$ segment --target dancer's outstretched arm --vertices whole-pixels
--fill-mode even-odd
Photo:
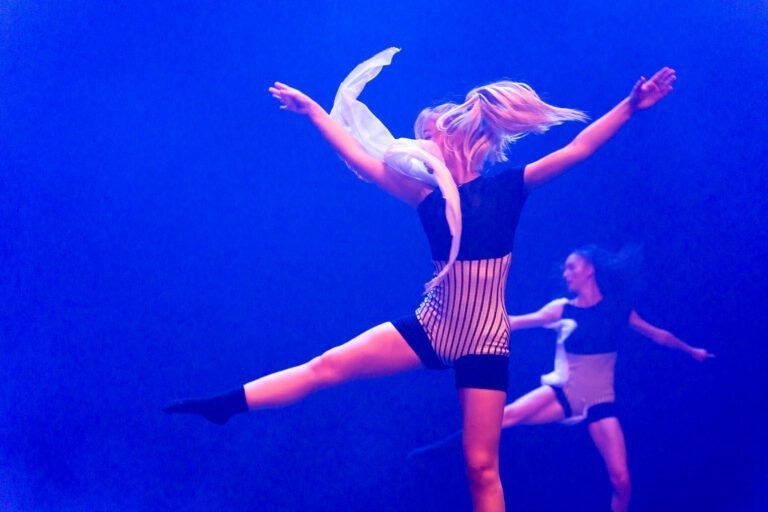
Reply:
[[[634,86],[629,96],[617,104],[614,108],[584,129],[566,146],[526,166],[524,175],[526,185],[530,188],[538,186],[561,174],[574,165],[586,159],[617,133],[620,128],[632,117],[635,112],[649,108],[654,105],[669,93],[676,78],[675,70],[665,67],[660,70],[648,81],[642,76]]]
[[[552,301],[537,311],[532,313],[521,315],[511,315],[508,317],[511,330],[515,330],[542,327],[557,321],[561,319],[563,311],[563,306],[567,303],[567,299],[560,298]]]
[[[637,312],[633,310],[630,315],[629,324],[631,328],[644,336],[661,345],[679,350],[687,354],[694,359],[698,361],[703,361],[715,356],[703,348],[693,347],[684,342],[670,332],[655,326],[643,319]]]
[[[307,116],[323,136],[340,156],[346,162],[363,178],[374,183],[385,191],[411,205],[416,206],[432,189],[425,184],[391,170],[380,160],[370,155],[356,139],[339,124],[314,100],[299,90],[277,81],[274,86],[269,88],[269,92],[282,103],[281,108],[293,112]]]

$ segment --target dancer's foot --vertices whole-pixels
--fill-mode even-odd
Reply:
[[[221,425],[225,424],[233,415],[240,413],[247,412],[248,408],[246,402],[244,389],[241,387],[226,393],[210,397],[202,398],[193,398],[180,400],[169,404],[163,407],[163,411],[170,414],[197,414],[216,424]]]

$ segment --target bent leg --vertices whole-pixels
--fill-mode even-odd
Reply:
[[[497,512],[504,511],[504,497],[499,472],[499,442],[501,430],[501,424],[506,393],[502,391],[485,389],[465,388],[459,390],[459,399],[462,407],[463,423],[463,445],[467,468],[467,473],[475,512]]]
[[[605,462],[613,490],[611,505],[612,512],[627,512],[631,496],[631,485],[628,467],[624,435],[617,417],[608,417],[592,423],[588,425],[589,432],[597,448]]]
[[[551,387],[543,386],[526,394],[504,407],[503,411],[502,428],[508,428],[519,424],[532,425],[550,423],[562,420],[565,416],[562,408]],[[436,450],[449,444],[463,434],[460,430],[434,443],[416,449],[409,453],[408,457],[418,456]]]
[[[248,408],[253,409],[284,406],[295,402],[316,391],[356,379],[384,376],[421,367],[421,361],[402,336],[391,323],[384,323],[371,329],[342,345],[333,348],[304,364],[268,375],[245,384],[244,388]]]
[[[532,425],[550,423],[562,420],[565,416],[563,409],[556,397],[554,390],[549,386],[542,386],[522,396],[504,407],[502,428],[508,428],[519,424]]]

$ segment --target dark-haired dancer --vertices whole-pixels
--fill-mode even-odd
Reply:
[[[475,511],[504,511],[504,498],[498,471],[498,446],[507,386],[509,329],[504,302],[506,284],[516,226],[528,191],[549,181],[592,154],[638,111],[652,106],[671,91],[675,71],[665,67],[649,80],[640,79],[627,98],[580,133],[570,144],[524,167],[490,176],[482,173],[485,162],[503,161],[507,144],[528,133],[540,133],[564,121],[586,119],[582,112],[552,106],[542,101],[528,85],[511,82],[497,82],[471,90],[461,104],[446,104],[420,112],[415,127],[417,141],[407,141],[404,152],[397,141],[389,148],[379,148],[358,136],[357,114],[369,114],[366,108],[353,112],[361,88],[387,64],[397,49],[390,49],[361,64],[345,81],[331,115],[301,91],[277,82],[270,90],[286,110],[306,115],[328,142],[358,175],[416,209],[428,237],[437,273],[416,313],[393,322],[385,322],[301,365],[254,380],[229,393],[210,398],[185,400],[165,408],[170,413],[197,413],[216,423],[224,423],[233,413],[289,405],[319,390],[357,379],[383,376],[423,367],[439,369],[453,367],[463,416],[464,450]],[[411,163],[396,159],[398,151],[413,156]],[[460,196],[460,212],[454,209]],[[434,172],[437,183],[429,181]],[[439,181],[447,176],[450,183]]]
[[[511,330],[539,327],[557,328],[560,332],[554,372],[542,377],[542,386],[522,396],[504,408],[502,428],[518,425],[535,425],[556,422],[572,423],[585,422],[591,437],[604,460],[613,489],[611,511],[627,511],[630,499],[631,486],[623,434],[614,406],[614,372],[618,341],[627,325],[637,332],[659,344],[682,351],[697,361],[703,361],[713,356],[706,349],[691,347],[669,332],[648,323],[632,308],[631,302],[622,296],[622,285],[616,283],[614,266],[615,256],[594,246],[573,251],[566,259],[563,274],[568,290],[575,295],[572,299],[561,298],[551,302],[535,313],[509,317]],[[455,436],[421,449],[415,453],[431,450]]]

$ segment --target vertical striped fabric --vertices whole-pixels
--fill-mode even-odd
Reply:
[[[442,282],[428,293],[417,310],[416,315],[431,341],[436,352],[443,362],[448,365],[462,356],[471,354],[508,356],[510,335],[505,304],[505,288],[512,257],[511,253],[499,258],[456,261]],[[446,265],[446,261],[434,261],[437,273]]]

